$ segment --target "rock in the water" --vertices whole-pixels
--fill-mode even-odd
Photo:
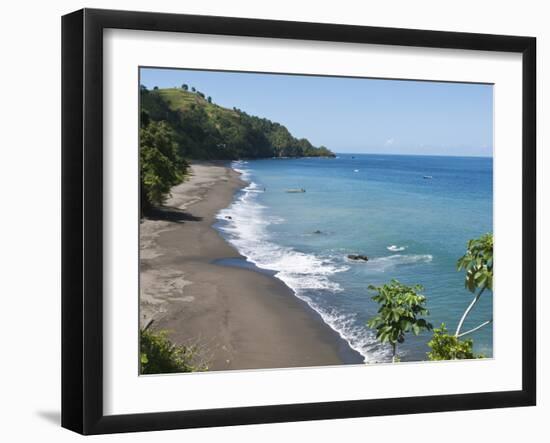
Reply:
[[[366,255],[356,254],[351,254],[347,256],[348,258],[348,259],[356,261],[365,261],[365,262],[369,260],[367,256]]]
[[[312,233],[316,234],[320,234],[323,232],[319,230],[317,230]]]

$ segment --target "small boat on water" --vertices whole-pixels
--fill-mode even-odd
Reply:
[[[429,175],[424,175],[423,178],[426,179],[433,179],[433,176]]]
[[[305,193],[306,191],[306,190],[302,188],[299,188],[295,189],[287,189],[286,192],[289,193]]]

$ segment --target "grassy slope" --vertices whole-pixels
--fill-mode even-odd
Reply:
[[[225,114],[227,117],[234,118],[236,122],[238,118],[238,114],[234,111],[209,102],[197,94],[177,88],[158,89],[159,96],[161,96],[173,111],[183,111],[189,108],[193,104],[203,107],[209,116],[209,117],[213,117],[219,114]]]
[[[149,111],[153,119],[167,119],[179,135],[179,140],[182,145],[188,146],[187,151],[182,155],[196,158],[202,152],[209,158],[248,157],[267,157],[268,153],[278,156],[284,155],[299,156],[301,154],[281,146],[298,143],[284,126],[263,119],[245,115],[239,111],[222,107],[214,103],[210,103],[196,92],[186,91],[180,88],[167,88],[149,91],[149,98],[142,101],[142,106]],[[195,114],[197,109],[204,110],[208,121],[185,127],[178,123],[183,116]],[[206,128],[209,123],[220,133],[213,135],[208,143],[197,127],[205,129],[204,134],[213,134]],[[222,144],[227,140],[231,140],[226,148],[231,154],[211,146]],[[251,118],[258,125],[264,125],[264,129],[256,129],[255,133],[250,131]],[[309,147],[306,156],[319,155],[317,149],[308,143]],[[258,135],[258,131],[263,132],[269,143],[265,142]],[[330,151],[326,150],[322,155],[331,156]],[[248,146],[242,152],[238,146]],[[158,99],[153,99],[153,95],[157,95]],[[252,150],[251,146],[258,146]],[[271,144],[271,148],[265,146]],[[192,117],[183,117],[187,119]]]

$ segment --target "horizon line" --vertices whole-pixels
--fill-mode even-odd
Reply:
[[[379,155],[402,156],[414,156],[437,157],[458,157],[469,158],[467,157],[476,158],[494,158],[494,155],[471,155],[439,154],[410,153],[399,153],[377,152],[349,152],[337,151],[327,148],[331,150],[335,155]]]

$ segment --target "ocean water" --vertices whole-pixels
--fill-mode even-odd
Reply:
[[[463,255],[468,240],[493,230],[492,158],[341,154],[335,159],[312,158],[255,160],[234,162],[232,166],[249,185],[237,193],[231,206],[219,212],[216,226],[224,237],[251,263],[264,270],[270,270],[321,315],[324,321],[338,333],[369,362],[391,361],[389,345],[379,345],[366,323],[376,312],[378,306],[371,300],[372,292],[367,289],[370,284],[377,285],[396,279],[408,285],[422,284],[430,313],[427,318],[435,327],[444,322],[452,333],[472,297],[464,287],[464,273],[456,270],[457,259]],[[408,334],[398,350],[402,361],[426,360],[427,343],[432,333]],[[469,316],[464,327],[469,329],[492,317],[494,295],[486,292]],[[493,334],[491,325],[472,334],[476,351],[490,358],[493,352]],[[366,254],[369,262],[354,262],[347,259],[347,254]],[[287,193],[290,188],[304,188],[305,193]]]

